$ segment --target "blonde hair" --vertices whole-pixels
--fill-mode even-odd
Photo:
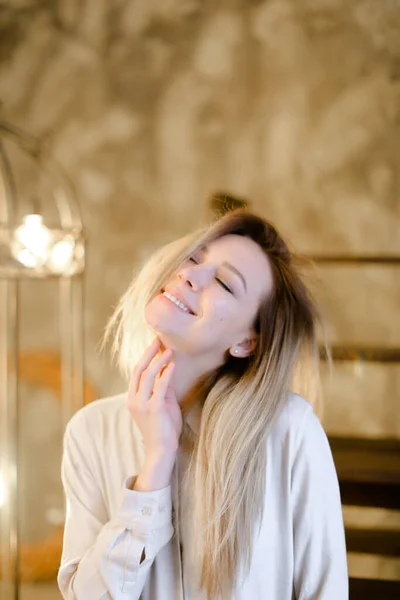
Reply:
[[[254,324],[258,339],[255,351],[246,359],[229,357],[224,365],[198,384],[195,395],[202,405],[200,430],[193,447],[184,487],[196,491],[190,497],[191,561],[195,567],[199,584],[206,592],[208,600],[229,600],[239,576],[245,576],[250,567],[254,539],[263,516],[266,479],[266,439],[291,390],[299,393],[308,388],[315,395],[319,388],[317,325],[319,320],[315,305],[294,264],[294,257],[272,224],[246,210],[237,210],[226,215],[209,227],[177,241],[158,251],[141,270],[121,300],[106,330],[107,338],[115,331],[113,350],[124,373],[129,376],[133,366],[154,336],[146,324],[144,314],[146,305],[165,285],[187,259],[200,248],[225,235],[234,234],[249,237],[261,247],[268,257],[274,279],[273,292],[262,304]]]

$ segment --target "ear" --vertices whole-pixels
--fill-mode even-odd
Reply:
[[[253,333],[250,337],[235,345],[230,348],[229,352],[233,357],[238,358],[245,358],[252,354],[256,347],[257,343],[257,336]]]

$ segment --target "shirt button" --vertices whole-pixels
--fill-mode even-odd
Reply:
[[[144,507],[142,510],[142,514],[146,516],[150,516],[152,513],[152,508],[148,507]]]

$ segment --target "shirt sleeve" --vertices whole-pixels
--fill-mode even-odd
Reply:
[[[344,528],[338,480],[329,444],[325,433],[311,406],[305,417],[299,433],[296,453],[293,465],[291,485],[293,508],[294,562],[294,582],[295,596],[297,600],[348,600],[348,578]]]
[[[157,554],[169,541],[173,535],[171,490],[170,486],[155,492],[138,492],[130,489],[134,479],[129,477],[121,491],[121,501],[118,511],[109,519],[103,498],[100,476],[91,465],[87,445],[87,429],[80,427],[82,419],[72,419],[66,430],[62,466],[62,478],[66,499],[66,516],[62,557],[58,578],[58,585],[64,600],[106,600],[139,599],[152,564]],[[145,561],[140,562],[145,549]]]

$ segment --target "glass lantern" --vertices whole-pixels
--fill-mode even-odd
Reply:
[[[67,421],[84,402],[83,359],[83,275],[85,267],[85,243],[80,213],[71,185],[59,166],[36,140],[13,126],[0,121],[0,600],[32,599],[40,596],[24,592],[33,583],[55,575],[55,564],[60,551],[64,516],[62,492],[59,476],[59,459],[62,449],[62,435]]]

